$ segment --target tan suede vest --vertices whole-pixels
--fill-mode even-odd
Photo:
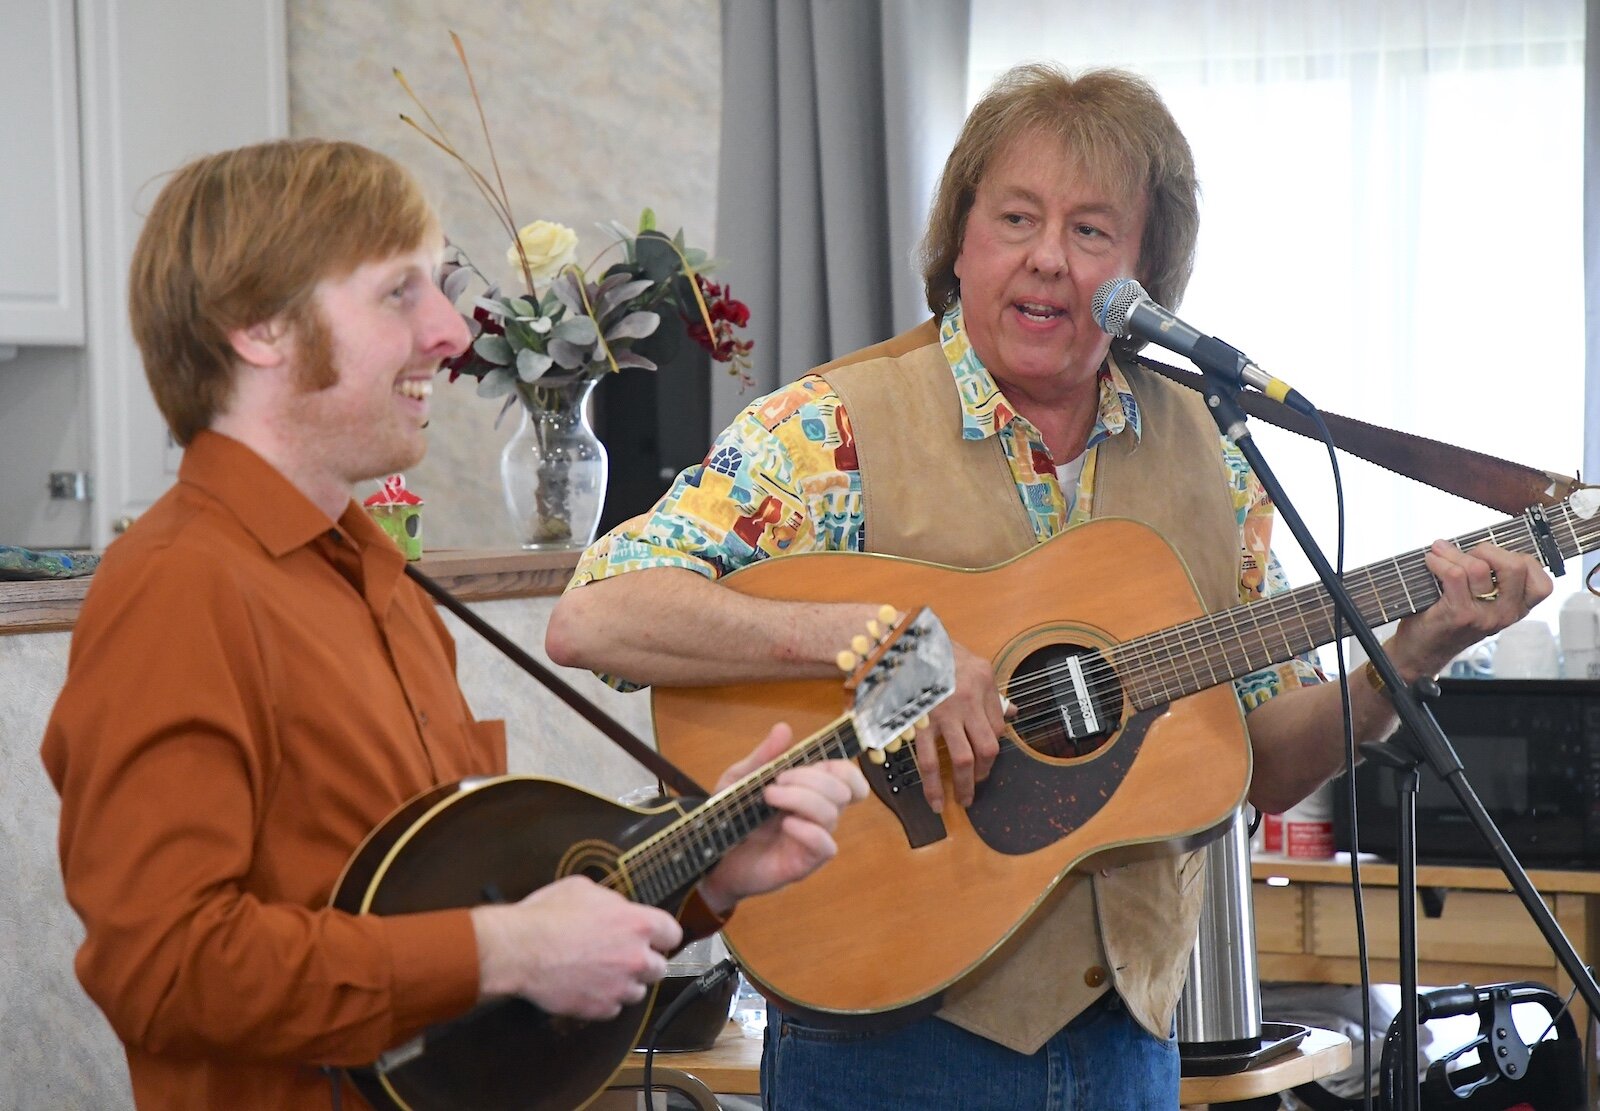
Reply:
[[[819,368],[845,406],[854,433],[862,482],[868,550],[971,568],[990,566],[1016,556],[1036,542],[998,436],[963,441],[960,402],[933,321],[906,334]],[[940,1017],[1009,1048],[1030,1054],[1114,983],[1136,1021],[1159,1037],[1168,1036],[1197,928],[1204,854],[1186,854],[1103,871],[1087,883],[1077,874],[1062,880],[1052,900],[989,962],[946,992]],[[1182,554],[1208,611],[1225,608],[1238,601],[1239,536],[1216,431],[1200,397],[1136,367],[1124,371],[1141,410],[1142,440],[1127,431],[1097,446],[1093,516],[1129,516],[1154,526]],[[1132,605],[1138,584],[1116,583],[1107,587],[1127,590]]]

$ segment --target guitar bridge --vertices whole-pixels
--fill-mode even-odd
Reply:
[[[921,779],[912,744],[904,744],[897,751],[887,752],[884,764],[878,765],[864,755],[858,760],[873,794],[888,807],[900,822],[909,845],[914,848],[933,843],[946,838],[948,834],[942,820],[930,807],[921,788]]]

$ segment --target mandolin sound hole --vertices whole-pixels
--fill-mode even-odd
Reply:
[[[579,875],[604,886],[612,886],[618,869],[618,854],[616,849],[608,844],[597,842],[575,845],[558,864],[558,877]]]
[[[1013,672],[1005,693],[1018,709],[1010,724],[1021,742],[1042,755],[1061,758],[1081,757],[1092,753],[1105,744],[1122,724],[1123,695],[1119,680],[1107,660],[1093,647],[1070,644],[1053,644],[1028,654]]]

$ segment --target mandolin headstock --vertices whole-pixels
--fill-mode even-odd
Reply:
[[[841,653],[840,662],[850,673],[845,685],[855,698],[849,714],[863,751],[888,749],[934,707],[954,692],[955,681],[953,647],[945,629],[930,609],[923,607],[895,623],[893,610],[887,607],[879,620],[892,627],[874,643],[868,636],[858,637],[851,652]]]

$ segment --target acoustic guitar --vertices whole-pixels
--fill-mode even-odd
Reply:
[[[463,780],[433,789],[403,805],[359,846],[336,885],[332,905],[349,913],[391,915],[518,900],[565,876],[584,875],[635,900],[679,913],[695,884],[772,814],[762,792],[783,770],[830,758],[847,758],[897,747],[918,720],[954,690],[952,646],[936,616],[924,609],[904,619],[876,645],[860,637],[847,686],[854,704],[774,760],[703,801],[676,798],[654,808],[633,809],[556,780],[511,775]],[[608,1022],[555,1016],[518,997],[485,1002],[459,1018],[430,1028],[363,1069],[349,1070],[357,1088],[376,1109],[564,1111],[587,1104],[609,1082],[639,1038],[655,992]]]
[[[779,1004],[840,1024],[933,1008],[941,991],[978,967],[1022,928],[1067,874],[1201,846],[1224,829],[1250,784],[1251,754],[1232,680],[1333,640],[1334,607],[1319,583],[1206,615],[1181,559],[1151,528],[1126,519],[1102,519],[1068,531],[1008,562],[975,572],[874,554],[805,553],[754,564],[721,580],[732,590],[757,598],[934,606],[956,642],[993,661],[998,686],[1018,709],[1002,737],[999,755],[970,808],[949,804],[937,815],[924,801],[912,746],[880,765],[862,762],[875,795],[843,816],[836,836],[840,851],[829,867],[786,889],[750,900],[723,933],[747,975]],[[759,722],[785,719],[801,730],[826,716],[830,686],[824,679],[654,690],[653,708],[659,748],[694,776],[729,763]],[[1600,546],[1600,489],[1586,488],[1559,505],[1538,508],[1457,541],[1464,549],[1485,541],[1542,558],[1548,567]],[[1421,611],[1439,599],[1439,588],[1417,551],[1346,574],[1345,584],[1366,618],[1377,624]]]

